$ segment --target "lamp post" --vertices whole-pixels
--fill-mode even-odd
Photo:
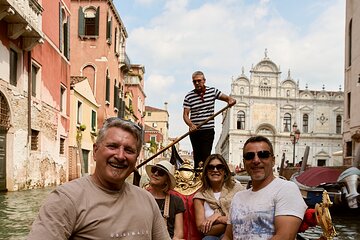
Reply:
[[[298,141],[300,137],[300,131],[297,127],[297,125],[295,122],[292,127],[293,127],[293,129],[291,133],[290,132],[290,137],[293,144],[293,166],[295,166],[295,146]]]

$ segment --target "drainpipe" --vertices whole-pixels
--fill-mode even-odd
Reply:
[[[29,147],[29,145],[31,137],[31,115],[31,108],[32,90],[32,58],[31,51],[28,51],[28,142],[27,142]],[[30,147],[31,149],[31,146]]]

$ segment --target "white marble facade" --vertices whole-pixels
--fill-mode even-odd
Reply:
[[[250,77],[246,76],[243,68],[240,76],[232,80],[231,89],[231,94],[238,102],[223,117],[222,132],[216,146],[216,152],[223,154],[230,164],[242,166],[242,152],[244,143],[250,136],[263,135],[269,138],[273,143],[277,166],[280,166],[282,156],[285,154],[285,159],[292,163],[294,146],[291,141],[290,135],[294,122],[300,131],[300,138],[295,147],[295,164],[299,162],[304,154],[306,146],[310,146],[308,164],[314,166],[322,165],[331,166],[342,165],[342,157],[334,153],[342,150],[342,133],[344,94],[342,90],[334,91],[319,90],[299,89],[299,85],[292,77],[289,70],[284,80],[278,67],[265,53],[265,57],[250,70]]]

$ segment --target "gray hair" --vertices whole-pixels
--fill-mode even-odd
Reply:
[[[192,74],[192,78],[193,80],[195,76],[203,76],[203,79],[206,80],[205,77],[204,73],[201,71],[196,71]]]
[[[129,133],[135,138],[137,142],[136,147],[138,156],[140,154],[143,143],[142,134],[142,130],[140,126],[135,123],[128,120],[124,120],[117,117],[113,117],[106,119],[102,127],[99,131],[96,141],[96,145],[102,142],[108,130],[113,127],[119,128]]]

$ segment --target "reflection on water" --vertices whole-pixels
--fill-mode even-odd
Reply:
[[[9,239],[14,240],[25,239],[30,229],[31,224],[37,215],[42,202],[48,194],[54,188],[44,188],[46,189],[41,189],[22,191],[16,192],[0,193],[0,239]]]
[[[332,239],[337,240],[360,240],[360,210],[351,210],[347,209],[342,212],[336,212],[332,213],[332,219],[335,229],[338,235]],[[309,228],[305,233],[300,235],[305,239],[318,239],[320,235],[321,237],[322,231],[321,227],[318,226],[313,228]]]
[[[0,193],[0,239],[20,240],[25,239],[30,229],[31,225],[37,214],[42,202],[48,194],[48,193],[55,188],[47,188],[43,189],[31,190],[25,191],[4,193]],[[338,236],[333,239],[335,240],[360,240],[360,211],[345,211],[347,212],[332,213],[332,217]],[[322,232],[321,227],[316,227],[307,230],[304,234],[300,235],[305,239],[318,239]]]

